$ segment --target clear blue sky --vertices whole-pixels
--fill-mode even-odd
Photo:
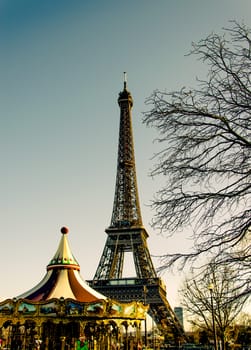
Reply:
[[[142,112],[146,110],[145,100],[155,88],[171,90],[187,85],[194,86],[196,76],[204,73],[200,64],[190,57],[185,57],[191,47],[192,41],[198,41],[213,31],[219,32],[231,20],[244,21],[247,25],[251,24],[251,0],[130,0],[126,1],[42,0],[0,0],[0,133],[1,167],[0,177],[1,257],[0,272],[1,280],[0,297],[12,297],[28,290],[41,280],[45,273],[47,264],[56,251],[61,236],[60,228],[65,225],[70,228],[69,240],[73,252],[81,267],[81,275],[86,279],[92,278],[98,265],[106,239],[105,228],[109,226],[111,217],[115,184],[119,119],[117,97],[123,86],[123,70],[128,72],[128,87],[134,98],[133,120],[138,182],[143,220],[149,234],[148,244],[151,254],[156,255],[185,248],[187,243],[181,234],[178,239],[170,240],[160,237],[148,225],[155,213],[148,208],[154,193],[160,185],[149,177],[154,149],[153,141],[154,133],[142,124]],[[163,278],[167,286],[168,298],[172,306],[179,304],[177,291],[182,275],[166,273]],[[158,267],[158,260],[153,257],[154,265]]]

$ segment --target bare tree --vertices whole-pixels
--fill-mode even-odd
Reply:
[[[156,91],[147,99],[146,103],[150,110],[144,114],[143,121],[146,125],[157,129],[161,151],[153,156],[156,162],[152,172],[152,176],[164,176],[167,184],[158,191],[153,201],[153,207],[156,213],[153,222],[153,226],[170,236],[181,229],[190,230],[194,244],[194,249],[186,254],[166,254],[162,261],[162,269],[166,269],[178,261],[181,267],[188,261],[194,261],[203,254],[212,254],[219,264],[228,262],[240,271],[239,283],[243,287],[241,293],[250,293],[251,248],[250,244],[251,204],[251,30],[243,24],[231,22],[230,28],[223,29],[223,35],[213,34],[193,45],[190,54],[195,56],[205,64],[208,72],[206,79],[197,79],[197,87],[192,89],[185,88],[172,92]]]
[[[210,334],[211,342],[214,338],[213,317],[215,323],[216,335],[221,344],[221,348],[224,350],[228,342],[232,340],[233,336],[232,332],[235,319],[240,313],[247,299],[247,295],[241,298],[237,298],[238,293],[236,287],[239,275],[238,271],[230,269],[228,266],[221,265],[216,265],[212,262],[202,274],[193,275],[185,280],[184,285],[181,291],[182,299],[182,304],[189,316],[189,322],[194,326]]]

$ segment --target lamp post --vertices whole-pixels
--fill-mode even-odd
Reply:
[[[145,321],[145,330],[144,330],[145,332],[144,339],[145,337],[144,341],[145,345],[145,349],[147,349],[147,316],[146,314]],[[147,288],[144,284],[143,288],[144,300],[144,305],[146,305],[146,298],[147,292]]]
[[[214,286],[212,282],[208,287],[208,288],[210,292],[211,304],[212,320],[213,329],[214,345],[214,349],[217,350],[217,338],[215,322],[214,304],[213,301],[213,294]]]

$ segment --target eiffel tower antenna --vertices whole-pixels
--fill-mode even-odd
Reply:
[[[147,243],[148,234],[143,226],[139,201],[136,174],[132,122],[132,115],[133,99],[130,92],[127,89],[127,79],[125,71],[124,73],[124,86],[123,91],[119,93],[118,102],[120,109],[120,119],[116,181],[113,208],[110,226],[105,230],[107,234],[107,238],[103,252],[93,280],[88,282],[94,289],[110,298],[126,302],[127,301],[138,300],[149,304],[149,312],[159,328],[169,337],[179,341],[184,338],[184,331],[171,308],[166,298],[166,290],[162,280],[158,277],[151,258]],[[132,253],[136,276],[129,278],[123,277],[123,273],[125,253]]]
[[[127,74],[128,73],[124,72],[124,89],[126,89],[127,79]]]

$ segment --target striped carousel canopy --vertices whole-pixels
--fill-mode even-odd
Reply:
[[[43,279],[33,288],[17,297],[19,299],[27,299],[33,301],[43,301],[55,298],[69,298],[74,299],[80,302],[93,302],[102,299],[106,299],[106,297],[93,289],[83,280],[80,274],[80,267],[77,261],[71,251],[68,240],[68,228],[62,226],[61,230],[62,236],[57,250],[47,267],[47,272]]]

